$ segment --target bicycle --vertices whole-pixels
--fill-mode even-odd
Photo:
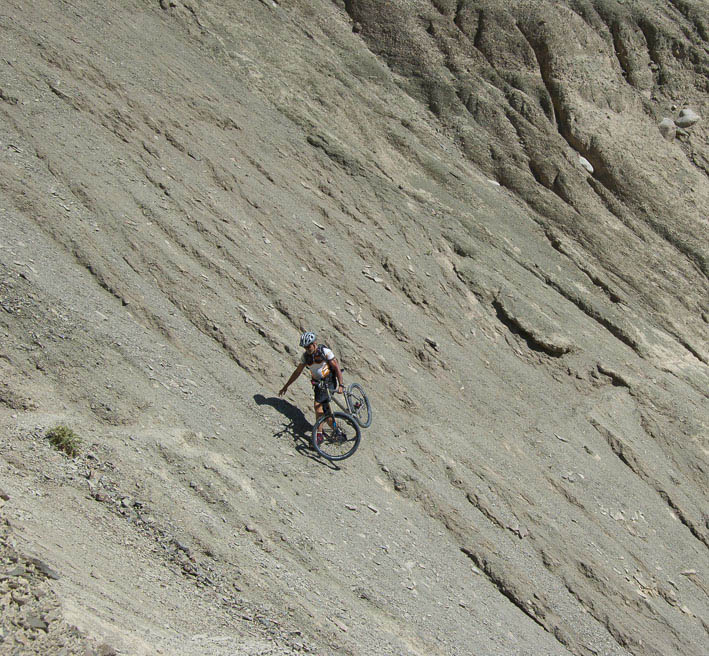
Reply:
[[[325,412],[316,422],[312,430],[311,444],[315,451],[328,460],[336,461],[348,458],[357,450],[361,440],[361,432],[360,427],[368,427],[372,422],[371,406],[362,386],[357,383],[350,384],[344,394],[345,400],[345,405],[334,395],[325,381],[320,381],[317,386],[326,392],[327,398],[322,405]],[[332,410],[331,401],[335,402],[342,412]],[[318,440],[318,433],[322,434],[322,439]]]
[[[345,392],[345,398],[349,412],[355,419],[361,428],[366,428],[370,426],[372,421],[372,412],[370,403],[363,387],[359,383],[353,382],[348,387]]]

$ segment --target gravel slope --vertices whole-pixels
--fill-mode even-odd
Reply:
[[[701,2],[549,3],[215,1],[9,2],[0,11],[0,372],[0,654],[271,654],[702,655],[709,633],[707,458],[708,429],[707,132],[702,119],[667,142],[657,124],[686,105],[706,117],[707,9]],[[307,444],[312,412],[308,381],[298,381],[283,400],[275,395],[298,361],[297,334],[315,329],[372,397],[375,418],[355,456],[338,467],[316,459]],[[83,442],[73,459],[50,446],[45,433],[56,424],[70,425]]]

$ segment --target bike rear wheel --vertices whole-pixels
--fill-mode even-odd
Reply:
[[[312,433],[312,446],[320,455],[329,460],[336,461],[348,458],[355,452],[359,445],[361,438],[360,429],[353,417],[343,412],[334,412],[336,413],[323,415],[314,425]],[[317,433],[322,433],[322,441],[318,443]]]
[[[348,387],[345,394],[348,408],[350,412],[361,428],[365,428],[369,427],[372,421],[372,412],[369,400],[363,388],[359,383],[353,382]]]

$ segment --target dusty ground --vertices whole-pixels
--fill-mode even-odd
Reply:
[[[0,14],[0,654],[237,654],[704,655],[709,642],[708,361],[709,287],[707,283],[709,16],[704,2],[461,2],[136,0],[6,2]],[[372,397],[375,418],[355,456],[336,467],[316,459],[306,444],[312,415],[309,384],[299,380],[282,400],[275,395],[299,358],[298,334],[313,328]],[[83,443],[73,459],[48,444],[47,431],[59,423],[73,428]],[[704,118],[667,141],[657,126],[687,106]]]

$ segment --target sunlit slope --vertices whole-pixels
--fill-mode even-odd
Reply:
[[[399,11],[382,2],[186,3],[9,4],[2,12],[3,67],[1,157],[4,442],[25,457],[3,458],[12,500],[7,514],[23,547],[57,566],[68,621],[130,653],[289,653],[307,645],[315,654],[700,654],[707,637],[707,425],[706,132],[701,123],[674,142],[664,141],[655,124],[677,95],[701,110],[707,10],[686,3],[685,16],[658,2],[654,42],[637,22],[662,77],[619,71],[642,57],[633,9],[534,7],[419,2]],[[337,470],[309,458],[310,385],[299,380],[284,402],[274,397],[299,358],[298,334],[313,328],[370,393],[376,417],[356,455]],[[89,448],[72,464],[44,444],[42,431],[59,420],[83,430]],[[682,42],[682,57],[660,46]]]

